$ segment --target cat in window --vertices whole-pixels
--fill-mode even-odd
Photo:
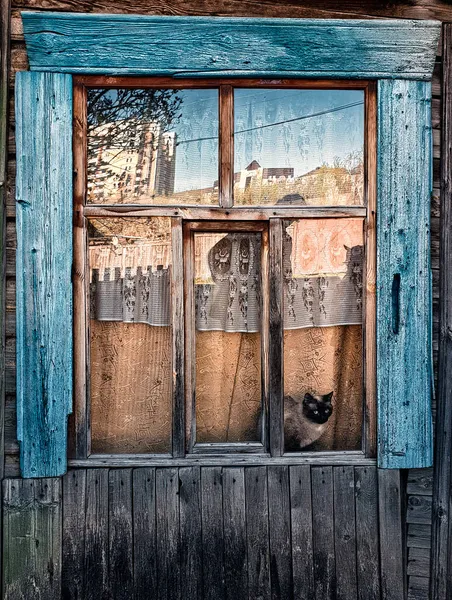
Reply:
[[[332,402],[333,392],[321,395],[307,392],[304,396],[303,400],[297,400],[288,395],[284,397],[284,419],[285,451],[299,451],[309,446],[319,439],[326,430],[329,418],[331,417],[333,410]]]

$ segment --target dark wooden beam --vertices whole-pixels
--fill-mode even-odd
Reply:
[[[431,600],[446,600],[450,595],[450,556],[450,529],[449,522],[451,486],[452,451],[452,280],[451,276],[452,270],[452,24],[444,24],[443,29],[443,62],[441,164],[440,227],[440,307],[439,364],[436,424],[436,442],[435,446],[432,520],[431,579]]]

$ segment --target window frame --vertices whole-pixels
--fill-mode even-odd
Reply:
[[[160,77],[109,77],[93,75],[73,77],[73,113],[74,207],[74,273],[87,274],[87,236],[84,224],[87,217],[134,217],[171,216],[173,262],[172,295],[173,401],[172,454],[92,454],[90,444],[89,370],[89,292],[85,275],[73,278],[74,318],[74,411],[69,422],[69,465],[132,465],[176,463],[187,464],[193,461],[197,464],[256,463],[280,461],[284,463],[374,464],[376,459],[376,221],[377,84],[372,80],[305,79],[253,79],[219,78],[199,79]],[[269,361],[280,365],[281,375],[268,382],[269,390],[262,390],[265,399],[269,393],[273,398],[268,412],[278,411],[279,423],[270,418],[267,429],[270,441],[265,440],[262,453],[254,444],[229,444],[193,446],[187,431],[192,394],[188,350],[190,342],[190,329],[185,326],[184,308],[182,300],[187,293],[187,244],[186,239],[192,223],[218,222],[218,226],[227,226],[227,222],[241,222],[250,228],[267,226],[271,244],[281,252],[282,220],[286,218],[330,218],[362,217],[364,222],[365,264],[363,279],[366,283],[363,306],[363,404],[362,449],[358,451],[295,452],[284,454],[282,367],[282,319],[273,324],[273,330],[280,333],[279,356],[272,339],[269,344]],[[121,87],[185,89],[196,88],[219,88],[219,206],[195,205],[131,205],[86,204],[87,160],[86,91],[88,87],[116,88]],[[312,207],[232,206],[234,162],[233,157],[233,90],[240,87],[248,88],[329,89],[364,89],[364,202],[363,206]],[[270,298],[281,303],[281,288],[272,277],[281,259],[273,253],[268,257]]]

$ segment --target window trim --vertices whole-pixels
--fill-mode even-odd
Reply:
[[[172,454],[101,454],[92,454],[90,444],[89,376],[89,291],[84,276],[74,278],[74,414],[70,417],[69,434],[69,464],[75,465],[82,461],[100,461],[104,464],[127,460],[127,464],[161,464],[162,460],[186,460],[193,457],[202,462],[211,460],[212,453],[224,458],[231,457],[231,450],[227,451],[226,445],[194,445],[188,434],[190,403],[190,383],[184,373],[190,370],[191,359],[187,354],[190,343],[184,323],[184,309],[180,300],[189,293],[184,285],[190,278],[182,272],[183,257],[187,265],[186,237],[190,221],[203,222],[218,220],[218,226],[234,220],[242,222],[248,228],[267,222],[270,236],[281,236],[281,222],[283,218],[306,218],[363,217],[365,226],[364,237],[366,251],[363,278],[366,283],[363,308],[363,392],[362,451],[331,451],[322,453],[328,463],[345,454],[348,464],[364,459],[375,461],[377,409],[376,404],[376,187],[377,98],[376,82],[357,80],[322,80],[212,79],[133,78],[129,77],[79,76],[73,78],[74,118],[73,152],[75,177],[74,188],[74,273],[87,273],[87,239],[84,221],[86,217],[167,216],[172,218],[173,278],[172,337],[173,359],[177,367],[173,368],[173,401]],[[130,205],[86,204],[87,162],[86,87],[210,88],[219,86],[227,88],[224,96],[219,92],[219,110],[230,116],[234,87],[310,89],[364,89],[364,153],[365,173],[363,206],[325,207],[231,207],[233,184],[233,146],[231,151],[233,121],[227,117],[219,120],[220,145],[219,172],[221,206]],[[270,447],[265,439],[261,453],[253,444],[236,444],[235,459],[241,462],[246,455],[248,461],[280,457],[288,460],[319,463],[319,452],[296,452],[284,455],[284,430],[278,431],[274,419],[270,419],[266,429],[270,439]],[[275,381],[276,389],[262,390],[266,399],[270,393],[279,395],[272,407],[283,415],[283,392]],[[273,288],[270,283],[270,297],[280,302],[281,289]],[[282,356],[269,356],[269,360],[279,362],[282,369]],[[226,160],[232,160],[232,169],[221,168]],[[269,343],[269,353],[275,352],[275,343]],[[282,341],[282,321],[277,325]],[[277,258],[273,267],[269,256],[270,270],[275,269]]]

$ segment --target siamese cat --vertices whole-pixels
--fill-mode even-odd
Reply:
[[[312,394],[307,392],[302,400],[296,400],[290,396],[284,396],[284,419],[285,451],[299,451],[309,446],[321,437],[326,430],[328,421],[333,411],[332,400],[333,392],[324,395]]]

